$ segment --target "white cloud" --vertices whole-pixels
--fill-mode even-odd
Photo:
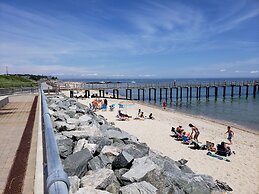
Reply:
[[[250,71],[251,74],[255,74],[259,72],[258,70],[253,70],[255,71]]]
[[[220,72],[225,72],[227,70],[225,69],[220,69]]]
[[[235,73],[239,73],[240,71],[239,70],[235,70]]]

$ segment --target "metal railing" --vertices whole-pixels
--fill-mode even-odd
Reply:
[[[69,192],[69,182],[67,174],[64,172],[59,155],[59,152],[57,144],[54,135],[52,124],[46,100],[46,97],[43,91],[44,90],[40,90],[42,102],[42,107],[43,121],[45,133],[45,146],[46,150],[47,166],[47,174],[48,172],[46,186],[48,194],[68,194]]]
[[[38,91],[38,87],[21,87],[19,88],[0,88],[0,96],[5,95],[19,94],[28,93],[37,93]]]

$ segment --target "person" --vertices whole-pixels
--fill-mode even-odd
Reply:
[[[227,128],[227,132],[224,134],[228,134],[227,140],[228,139],[230,143],[228,144],[231,145],[232,143],[232,139],[234,135],[234,133],[231,128],[229,125]]]
[[[154,119],[156,118],[154,118],[152,113],[149,114],[149,119],[155,120]]]
[[[182,143],[185,144],[190,144],[191,142],[190,138],[189,137],[186,133],[187,132],[183,132],[182,139],[183,139]]]
[[[223,156],[230,156],[232,153],[231,149],[228,145],[227,147],[227,143],[223,142],[220,142],[222,143],[217,145],[217,149],[216,154]]]
[[[184,132],[184,129],[180,124],[176,129],[177,132],[181,134]]]
[[[104,100],[104,105],[105,103],[106,107],[108,106],[108,102],[106,98]]]
[[[122,110],[119,110],[118,113],[120,117],[124,117],[131,118],[133,117],[126,114],[124,114],[120,111]]]
[[[166,108],[166,100],[165,102],[164,100],[163,105],[164,111]]]
[[[200,133],[197,127],[196,128],[193,124],[189,124],[189,128],[190,126],[192,130],[190,137],[191,135],[191,139],[193,134],[194,134],[194,135],[193,139],[197,141],[198,143],[198,137]]]
[[[144,118],[144,112],[142,111],[139,117],[142,118]]]
[[[141,113],[141,109],[139,109],[138,112],[138,117],[140,117]]]

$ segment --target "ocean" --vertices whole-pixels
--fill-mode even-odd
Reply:
[[[253,88],[249,86],[249,94],[246,98],[245,92],[245,87],[242,88],[241,98],[238,94],[238,89],[239,88],[235,87],[234,92],[234,98],[231,97],[231,88],[227,87],[226,93],[226,97],[223,99],[223,90],[219,86],[218,94],[218,98],[214,98],[214,91],[215,90],[211,89],[210,98],[206,99],[205,95],[205,91],[202,91],[202,96],[198,101],[196,98],[196,93],[193,88],[193,98],[186,99],[186,91],[187,90],[183,89],[183,97],[181,101],[179,97],[177,101],[176,99],[174,90],[173,93],[172,100],[170,100],[168,90],[167,109],[197,116],[202,117],[210,118],[214,120],[220,120],[234,127],[240,125],[246,129],[251,129],[259,132],[259,91],[257,91],[255,98],[253,95]],[[178,83],[205,83],[224,82],[225,80],[229,82],[235,82],[248,81],[259,80],[257,79],[243,79],[245,78],[233,79],[226,78],[222,79],[80,79],[69,80],[69,81],[86,82],[120,82],[133,84],[144,83],[170,83],[176,81]],[[148,90],[145,91],[145,97],[144,102],[160,107],[162,107],[163,102],[165,99],[165,91],[162,96],[162,100],[160,102],[159,88],[157,90],[156,100],[149,101],[148,96]],[[137,90],[133,90],[133,99],[138,99]],[[126,96],[125,88],[119,91],[121,96]]]

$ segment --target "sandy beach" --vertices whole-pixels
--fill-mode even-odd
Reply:
[[[142,142],[144,142],[154,150],[161,152],[162,154],[170,157],[175,160],[178,160],[183,158],[188,160],[187,164],[195,173],[211,175],[216,180],[224,181],[234,190],[229,193],[252,194],[259,193],[259,156],[258,152],[259,142],[259,134],[257,133],[241,127],[237,128],[233,127],[234,134],[233,143],[230,147],[236,153],[227,158],[231,161],[229,162],[224,161],[208,156],[206,150],[196,150],[190,149],[188,145],[185,145],[171,137],[171,128],[180,125],[182,125],[187,132],[192,132],[188,124],[191,123],[195,125],[200,131],[199,141],[203,143],[210,141],[217,144],[223,141],[228,142],[226,133],[227,129],[227,124],[222,122],[212,120],[184,114],[170,110],[164,110],[160,108],[145,105],[134,101],[134,105],[124,107],[122,111],[133,117],[136,117],[139,109],[143,110],[145,117],[152,113],[156,120],[144,119],[146,120],[135,120],[131,118],[129,121],[118,121],[116,117],[118,113],[119,108],[117,105],[113,112],[108,110],[106,111],[98,110],[96,113],[104,116],[108,122],[114,122],[115,126],[137,137]],[[108,105],[117,104],[123,100],[115,99],[108,99]],[[78,99],[79,102],[83,104],[87,105],[94,99]],[[68,92],[64,93],[68,96]]]

